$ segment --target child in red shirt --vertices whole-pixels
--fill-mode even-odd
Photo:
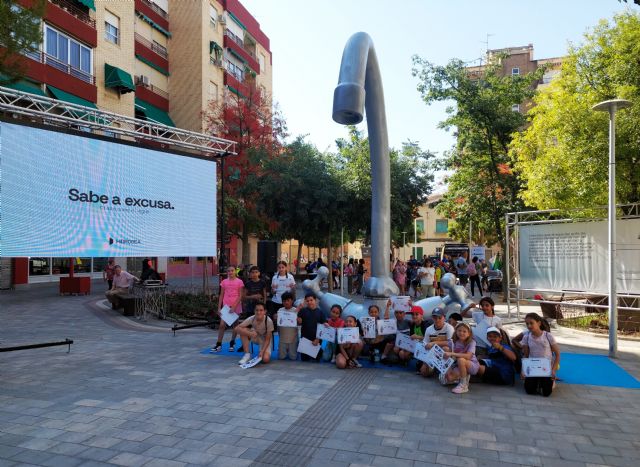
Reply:
[[[341,306],[336,304],[331,307],[330,313],[330,317],[324,325],[334,328],[340,328],[344,327],[345,323],[341,316],[343,310]],[[326,362],[330,358],[331,363],[335,363],[337,351],[337,344],[334,342],[329,342],[323,354]]]

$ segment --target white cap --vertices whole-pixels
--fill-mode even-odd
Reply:
[[[489,327],[486,332],[487,335],[492,332],[496,333],[501,335],[501,333],[499,329],[497,327],[493,326],[491,327]]]

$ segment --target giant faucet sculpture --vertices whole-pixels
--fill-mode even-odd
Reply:
[[[303,287],[306,291],[313,292],[319,297],[321,309],[328,315],[331,305],[338,304],[343,307],[343,316],[353,315],[357,318],[366,315],[368,301],[381,305],[392,295],[398,294],[398,287],[390,276],[389,258],[391,225],[390,224],[390,173],[389,150],[384,99],[381,77],[373,42],[368,34],[361,32],[352,35],[344,49],[340,70],[338,84],[334,92],[333,118],[338,124],[353,125],[361,122],[366,108],[371,165],[372,195],[371,218],[371,275],[364,285],[365,305],[359,304],[349,299],[336,294],[322,292],[320,285],[328,276],[328,270],[325,266],[320,268],[315,280],[304,280]],[[437,297],[426,298],[415,303],[427,313],[440,304],[450,309],[458,309],[466,310],[472,303],[466,296],[464,288],[455,285],[455,276],[446,273],[440,282],[448,294],[444,299]]]

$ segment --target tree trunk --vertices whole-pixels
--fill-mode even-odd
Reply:
[[[303,242],[299,238],[298,243],[299,241],[297,255],[296,270],[296,274],[299,274],[300,272],[300,266],[302,251]]]
[[[250,264],[250,257],[251,259],[250,251],[249,236],[250,238],[248,227],[245,222],[243,225],[242,234],[241,240],[242,238],[242,257],[241,261],[242,265]]]
[[[331,235],[329,232],[327,243],[328,247],[327,248],[327,266],[329,271],[328,280],[328,288],[331,293],[333,290],[333,270],[331,260]]]

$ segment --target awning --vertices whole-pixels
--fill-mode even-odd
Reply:
[[[171,38],[171,33],[156,23],[151,19],[145,15],[137,11],[136,12],[136,13],[139,17],[150,25],[155,29],[157,30],[166,36],[166,37]]]
[[[135,54],[136,58],[149,66],[153,68],[157,71],[166,76],[169,76],[170,74],[168,71],[158,65],[154,63],[142,56],[138,54]]]
[[[136,109],[140,111],[145,115],[146,119],[152,121],[163,124],[169,126],[175,127],[176,126],[168,114],[168,113],[151,104],[148,103],[136,97],[135,102]]]
[[[96,105],[93,103],[84,99],[61,90],[57,88],[47,84],[47,88],[56,99],[70,103],[79,105],[87,107],[94,109],[98,109]]]
[[[221,51],[223,50],[221,46],[219,45],[214,41],[210,41],[210,54],[211,54],[215,51]]]
[[[241,28],[246,30],[247,29],[245,25],[232,13],[229,11],[227,11],[228,14],[232,20],[238,24]]]
[[[94,0],[75,0],[79,3],[80,3],[93,10],[96,11],[96,6],[95,8]]]
[[[73,104],[79,105],[93,109],[98,109],[98,107],[93,103],[84,99],[61,90],[48,84],[47,89],[54,97],[56,99]],[[69,110],[76,118],[108,125],[109,122],[101,118],[96,118],[95,116],[79,110]]]
[[[119,68],[105,63],[105,86],[118,89],[121,93],[134,92],[135,88],[131,75],[123,70]]]
[[[245,96],[238,90],[232,86],[228,85],[227,88],[233,93],[242,98],[243,98],[247,97]]]
[[[243,63],[246,64],[247,62],[248,61],[237,52],[233,49],[232,48],[228,48],[229,52],[237,58]]]
[[[12,83],[8,82],[4,82],[8,78],[4,75],[0,74],[0,86],[2,86],[19,91],[33,94],[45,97],[48,97],[37,84],[23,79]]]

